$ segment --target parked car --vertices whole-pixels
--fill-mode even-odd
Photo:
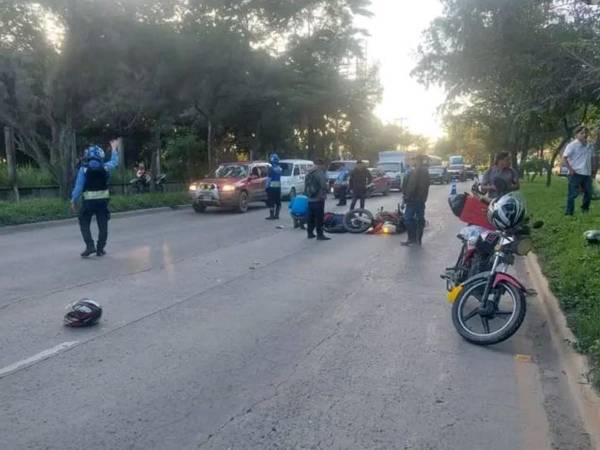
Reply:
[[[266,162],[256,161],[258,162],[237,162],[220,165],[215,171],[213,176],[191,184],[188,188],[194,210],[199,213],[204,212],[208,206],[235,209],[239,212],[243,213],[247,211],[249,203],[256,202],[266,202],[266,182],[269,166]]]
[[[314,166],[313,162],[308,160],[290,159],[280,160],[280,164],[283,170],[281,181],[282,197],[292,198],[298,194],[303,194],[305,187],[305,176]]]
[[[389,177],[387,177],[384,171],[376,168],[368,168],[373,178],[372,182],[369,187],[367,195],[369,197],[376,194],[388,195],[391,188],[391,181]],[[340,196],[340,192],[342,185],[348,185],[348,179],[340,183],[337,179],[333,187],[334,197],[339,200]],[[352,197],[352,193],[349,189],[345,192],[348,198]]]
[[[430,181],[433,184],[437,183],[442,184],[448,184],[450,181],[450,176],[447,169],[444,166],[438,165],[434,166],[430,166],[428,169]]]

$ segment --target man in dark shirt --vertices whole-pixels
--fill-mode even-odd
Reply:
[[[350,210],[354,209],[358,200],[360,200],[360,208],[364,210],[366,197],[368,190],[368,186],[372,181],[372,176],[366,165],[363,161],[359,161],[356,167],[351,171],[349,181],[349,188],[351,189],[353,198],[351,203]]]
[[[425,205],[428,197],[430,182],[428,169],[425,163],[425,157],[422,155],[417,155],[413,158],[412,167],[404,187],[404,201],[406,205],[404,217],[409,239],[401,244],[405,246],[421,245],[423,232],[425,227]]]

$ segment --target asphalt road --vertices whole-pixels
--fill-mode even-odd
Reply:
[[[548,331],[535,299],[531,301],[525,324],[514,338],[492,348],[479,348],[462,341],[454,331],[440,273],[457,258],[459,223],[450,213],[445,200],[448,187],[433,187],[427,213],[429,223],[423,248],[402,248],[398,236],[335,235],[331,242],[308,241],[283,213],[284,230],[265,220],[265,208],[255,208],[245,215],[217,211],[199,215],[189,209],[111,220],[107,257],[83,260],[78,256],[83,247],[76,224],[0,234],[0,449],[319,449],[450,449],[475,450],[590,449],[590,442],[572,405],[558,359],[548,344]],[[76,330],[61,326],[65,305],[86,296],[102,303],[105,313],[99,327]],[[394,208],[399,196],[370,199],[367,206]]]

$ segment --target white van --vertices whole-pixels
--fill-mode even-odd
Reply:
[[[307,173],[314,167],[314,163],[308,160],[292,159],[286,159],[279,161],[283,171],[281,179],[281,191],[282,197],[286,197],[291,198],[298,194],[303,194],[305,187],[305,178]]]

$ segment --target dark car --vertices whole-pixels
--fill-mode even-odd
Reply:
[[[448,173],[450,177],[450,178],[454,178],[459,181],[465,181],[466,179],[466,166],[463,164],[453,164],[455,165],[450,165],[448,168]]]
[[[430,166],[428,169],[430,181],[433,184],[448,184],[450,181],[450,176],[447,169],[442,166],[439,165],[435,166]]]
[[[475,180],[477,177],[477,173],[473,166],[469,165],[466,165],[465,168],[465,178],[469,180]]]
[[[247,211],[249,202],[266,202],[266,193],[265,189],[269,166],[266,162],[256,162],[239,162],[220,165],[215,171],[213,176],[191,184],[189,190],[194,210],[200,213],[205,211],[208,206],[236,209],[242,213]]]
[[[381,194],[385,196],[389,194],[391,187],[391,179],[387,177],[384,171],[376,168],[368,168],[372,176],[372,181],[369,186],[367,196],[371,196],[377,194]],[[340,199],[340,190],[342,183],[347,186],[349,176],[342,182],[336,181],[334,184],[334,195],[336,199]],[[349,190],[347,190],[347,197],[351,197],[353,193]]]

